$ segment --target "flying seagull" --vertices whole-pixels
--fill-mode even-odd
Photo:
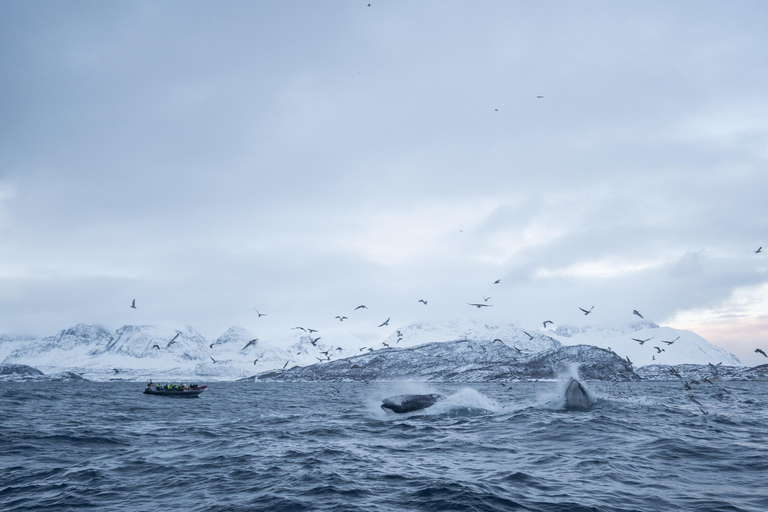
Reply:
[[[130,307],[134,309],[136,309],[136,304],[135,306],[136,301],[137,300],[133,299],[132,304]]]
[[[213,357],[209,356],[209,358],[214,362],[212,363],[217,363],[217,359],[216,361]]]
[[[336,316],[335,318],[339,319],[340,321],[341,322],[342,322],[349,317],[343,316]]]
[[[759,349],[755,349],[755,352],[758,353],[762,354],[763,356],[768,357],[768,354],[761,349],[757,348]]]
[[[259,312],[256,308],[253,309],[256,311],[259,318],[263,316],[267,316],[267,314],[263,314]]]
[[[552,324],[554,323],[551,321],[545,321],[544,320],[543,325],[546,330],[548,322],[549,323]]]
[[[488,302],[491,298],[492,297],[486,297],[483,295],[484,302]]]
[[[319,331],[309,328],[308,327],[307,331],[310,335],[311,334]]]
[[[501,280],[499,279],[498,279],[493,283],[496,284],[500,284]]]
[[[307,330],[305,328],[301,327],[295,327],[293,328],[292,329],[292,330],[296,330],[297,329],[301,330],[305,332],[307,332]]]
[[[286,362],[283,367],[282,369],[285,369],[287,366],[289,362],[290,361],[286,361]]]
[[[177,334],[172,338],[171,342],[173,342],[178,338],[181,333],[177,331]]]
[[[119,369],[115,368],[113,370],[115,374],[119,373]]]
[[[493,305],[481,303],[467,303],[468,305],[473,306],[479,309],[485,307],[492,307]]]
[[[544,98],[544,96],[542,95],[537,95],[537,98],[540,99]]]
[[[532,339],[533,341],[534,337],[525,331],[521,331],[528,336],[531,341]]]
[[[388,348],[390,348],[390,345],[385,342],[382,342],[382,344]]]
[[[255,344],[258,340],[258,338],[251,340],[244,346],[242,350],[244,350],[250,346]]]
[[[653,338],[650,338],[643,340],[638,339],[634,338],[630,338],[633,340],[637,342],[641,345],[643,345],[643,344]]]
[[[423,299],[421,299],[417,302],[424,303],[422,304],[427,305],[428,303],[429,302]]]
[[[642,319],[644,319],[643,315],[637,310],[633,310],[633,314],[636,315]]]
[[[670,345],[674,343],[674,342],[680,338],[680,336],[679,336],[674,339],[670,341],[662,340],[661,341],[666,344]]]
[[[387,326],[388,325],[391,318],[391,317],[389,318],[384,322],[377,327]]]
[[[257,361],[261,359],[263,356],[264,355],[260,356],[254,360],[253,364],[256,365]]]
[[[354,309],[354,310],[363,309],[368,309],[367,306],[363,305],[360,305],[355,308]]]
[[[591,313],[594,308],[594,304],[589,310],[584,309],[580,307],[579,308],[583,313],[584,311],[585,316]]]
[[[316,343],[322,338],[320,337],[314,339],[310,339],[311,344],[314,346],[316,346]]]
[[[657,353],[661,354],[660,353],[665,351],[666,350],[659,347],[654,346],[654,347],[657,351]]]
[[[762,252],[762,246],[761,246],[753,253],[758,254]]]
[[[151,347],[153,348],[160,349],[159,345],[157,344],[155,344]]]
[[[169,342],[166,346],[166,348],[170,347],[172,344],[176,343],[175,338],[170,341]]]

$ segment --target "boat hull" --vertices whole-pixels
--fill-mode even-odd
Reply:
[[[205,389],[197,389],[175,390],[157,390],[145,389],[144,394],[164,396],[174,397],[179,398],[195,398],[199,396]]]

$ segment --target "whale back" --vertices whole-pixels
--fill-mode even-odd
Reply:
[[[443,395],[435,394],[407,394],[405,395],[398,395],[386,398],[382,402],[381,408],[385,410],[390,410],[396,413],[406,413],[421,410],[430,407],[440,400],[444,399]]]

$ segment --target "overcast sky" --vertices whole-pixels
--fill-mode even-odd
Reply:
[[[631,322],[633,308],[655,323],[693,330],[751,365],[768,362],[753,349],[768,349],[768,8],[764,1],[592,2],[450,2],[360,1],[208,2],[0,1],[0,333],[48,335],[83,321],[114,329],[124,324],[190,324],[212,339],[234,324],[275,340],[298,324],[319,329],[326,335],[378,341],[391,332],[376,326],[390,316],[392,329],[414,322],[465,318],[537,328],[543,320],[575,325]],[[485,298],[494,306],[480,310],[467,305]],[[587,318],[577,308],[594,306]]]

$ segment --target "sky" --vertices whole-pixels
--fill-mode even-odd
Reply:
[[[634,321],[633,309],[660,325],[692,330],[751,365],[768,363],[754,348],[768,349],[768,6],[762,1],[602,2],[524,1],[132,2],[7,0],[0,9],[0,333],[46,336],[84,321],[115,329],[125,324],[191,325],[213,339],[235,324],[277,341],[295,326],[313,327],[329,339],[381,340],[395,328],[417,322],[466,319],[536,328],[546,319],[558,325],[614,324]]]

